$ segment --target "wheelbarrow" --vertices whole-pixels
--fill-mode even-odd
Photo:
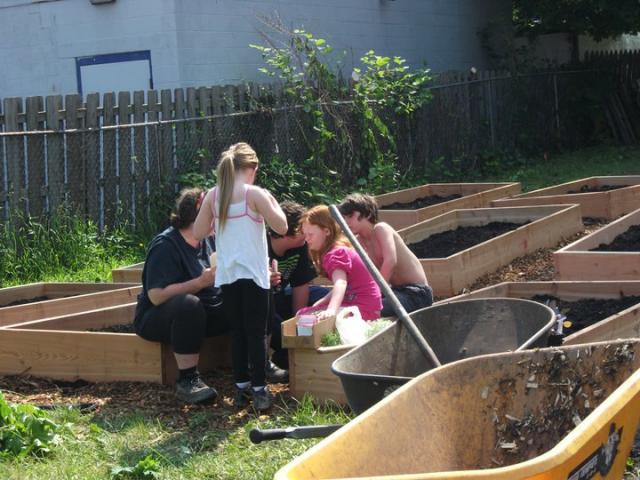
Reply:
[[[334,479],[454,480],[491,479],[495,480],[618,479],[622,477],[640,417],[640,338],[610,342],[486,355],[458,361],[424,373],[400,388],[277,472],[275,480]]]
[[[555,320],[554,312],[547,306],[529,300],[509,298],[491,298],[466,300],[433,306],[413,312],[410,316],[422,335],[427,338],[438,359],[444,364],[473,356],[547,346],[548,337]],[[419,349],[401,322],[397,322],[334,361],[331,369],[340,379],[350,407],[357,413],[361,413],[400,386],[418,375],[437,367]]]

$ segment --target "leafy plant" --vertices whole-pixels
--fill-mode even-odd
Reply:
[[[332,332],[329,332],[323,335],[321,339],[321,346],[328,347],[341,345],[341,339],[339,334],[336,330]]]
[[[111,478],[114,479],[153,479],[157,478],[160,470],[160,462],[152,455],[148,455],[140,460],[133,466],[116,466],[111,471]]]
[[[39,456],[50,452],[53,447],[61,443],[62,439],[61,434],[64,430],[64,426],[58,425],[49,418],[46,413],[31,405],[27,404],[15,405],[9,404],[0,391],[0,459],[10,457],[23,458],[29,455]]]

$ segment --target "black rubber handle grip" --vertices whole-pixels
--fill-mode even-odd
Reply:
[[[278,440],[282,439],[287,438],[287,429],[263,429],[255,428],[250,431],[249,437],[252,443],[258,444],[264,441],[274,440]]]

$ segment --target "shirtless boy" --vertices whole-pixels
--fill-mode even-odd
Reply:
[[[347,196],[338,207],[346,222],[384,278],[390,285],[396,296],[408,313],[431,305],[433,301],[432,290],[428,284],[424,271],[418,259],[410,250],[395,230],[387,223],[378,221],[378,208],[374,198],[368,195],[355,193]],[[383,297],[383,305],[382,316],[390,316],[394,315],[391,303]]]

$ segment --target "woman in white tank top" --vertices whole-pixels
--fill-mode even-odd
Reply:
[[[236,390],[233,403],[239,407],[246,406],[251,399],[256,410],[263,410],[271,407],[271,400],[266,390],[265,373],[266,351],[265,337],[269,310],[269,280],[267,244],[265,226],[265,220],[273,231],[283,234],[287,231],[286,217],[277,202],[269,192],[253,185],[258,167],[258,159],[254,150],[246,142],[233,145],[222,154],[217,168],[218,185],[208,192],[195,223],[194,231],[196,238],[204,238],[214,225],[216,237],[217,265],[215,282],[223,291],[223,310],[232,329],[232,360]]]

